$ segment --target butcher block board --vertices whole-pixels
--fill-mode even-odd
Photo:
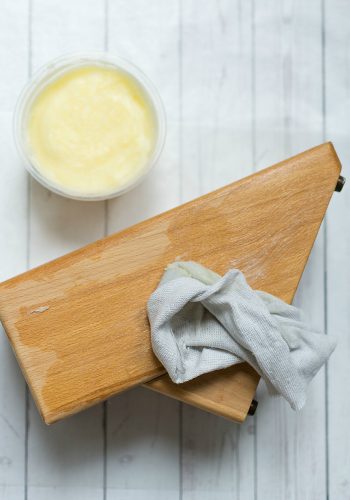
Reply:
[[[338,178],[341,167],[332,145],[327,143],[132,227],[69,254],[0,284],[0,317],[37,405],[46,423],[51,423],[138,384],[154,379],[164,373],[164,369],[152,352],[146,306],[148,298],[157,285],[166,265],[176,259],[197,261],[221,274],[233,267],[241,269],[252,287],[270,292],[290,302],[293,297],[310,251]],[[240,421],[245,418],[259,378],[250,367],[243,365],[239,368],[206,376],[208,381],[215,377],[217,381],[204,390],[201,378],[180,389],[163,377],[152,383],[154,389],[213,411],[225,415],[225,407],[231,410],[230,417]],[[220,379],[226,390],[218,390]]]

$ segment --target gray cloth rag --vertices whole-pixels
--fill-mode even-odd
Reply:
[[[243,274],[238,269],[232,269],[222,277],[197,263],[177,261],[167,267],[159,285],[148,301],[148,312],[151,328],[152,347],[155,354],[164,366],[173,382],[183,383],[205,373],[224,368],[245,361],[252,365],[266,382],[271,393],[282,395],[289,403],[293,409],[301,409],[305,403],[307,386],[335,348],[334,340],[313,330],[303,319],[300,310],[265,292],[253,290],[247,283]]]

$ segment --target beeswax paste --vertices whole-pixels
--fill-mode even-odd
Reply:
[[[144,90],[132,76],[117,68],[93,64],[71,69],[62,74],[45,86],[34,99],[28,112],[27,127],[27,143],[36,167],[42,176],[59,187],[83,195],[100,195],[107,194],[126,187],[142,175],[155,147],[156,135],[156,121],[153,107]]]

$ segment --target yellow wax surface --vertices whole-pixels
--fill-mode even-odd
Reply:
[[[132,77],[120,70],[96,64],[69,70],[47,85],[34,100],[28,113],[27,138],[31,154],[37,169],[42,175],[58,186],[83,195],[97,195],[111,192],[124,187],[141,175],[154,149],[156,132],[154,111],[144,91]]]

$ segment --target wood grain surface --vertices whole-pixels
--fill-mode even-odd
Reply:
[[[142,221],[327,140],[331,139],[342,162],[345,177],[349,177],[350,154],[348,140],[350,128],[349,70],[350,3],[343,0],[268,0],[264,2],[232,0],[208,0],[205,5],[199,0],[73,0],[2,0],[0,21],[1,45],[0,113],[2,177],[0,185],[1,255],[0,281]],[[336,500],[349,498],[349,424],[350,400],[343,391],[349,382],[350,315],[345,314],[350,300],[350,273],[349,186],[333,197],[293,302],[302,308],[316,328],[339,341],[327,367],[322,368],[309,387],[307,404],[301,412],[293,412],[282,398],[270,398],[263,383],[257,387],[258,412],[240,425],[139,386],[50,427],[44,425],[30,395],[26,395],[26,384],[0,325],[0,500],[265,500]],[[16,99],[31,72],[64,52],[106,50],[135,62],[155,83],[166,107],[168,136],[159,164],[139,187],[120,198],[88,205],[56,196],[28,178],[13,145],[12,122]]]
[[[145,305],[150,294],[155,289],[165,266],[175,259],[196,260],[222,274],[233,266],[242,270],[251,286],[274,294],[288,301],[292,299],[340,172],[340,164],[331,144],[327,143],[116,234],[98,241],[72,253],[0,284],[0,316],[38,407],[47,424],[78,411],[121,391],[161,375],[165,371],[152,353]],[[232,378],[232,385],[238,383],[240,398],[233,398],[230,415],[239,421],[244,419],[255,389],[257,377],[247,370],[247,385],[241,376]],[[191,401],[196,404],[200,391]]]
[[[145,386],[158,392],[232,420],[241,422],[245,419],[258,383],[259,377],[253,369],[247,364],[241,364],[213,373],[206,374],[183,384],[175,385],[167,374],[147,382]],[[319,229],[316,224],[313,235],[309,239],[305,239],[304,256],[305,261],[301,260],[299,264],[295,262],[291,266],[289,279],[293,280],[294,289],[283,288],[283,282],[285,278],[281,276],[281,281],[268,290],[290,304],[293,299],[306,262]],[[317,212],[319,217],[323,217],[321,206],[327,207],[327,200],[333,193],[331,182],[321,195],[314,198],[315,192],[311,196],[309,202],[318,206]],[[333,179],[333,183],[340,171],[337,167],[337,158],[332,159],[321,156],[319,161],[329,165],[328,175]],[[286,251],[292,261],[294,252],[294,245],[293,236],[289,237],[289,250],[282,243],[281,252]],[[307,224],[302,215],[296,212],[291,218],[291,227],[295,225],[295,220],[299,219],[297,226]],[[255,277],[251,276],[249,281],[251,285],[265,290],[264,285],[255,286]],[[309,168],[307,156],[305,157],[305,167]],[[313,189],[313,180],[306,189]],[[330,143],[323,146],[328,147],[334,151]],[[301,227],[297,227],[297,232],[302,231]],[[294,202],[298,204],[296,195]],[[298,210],[303,211],[302,205]],[[266,242],[262,247],[271,243]],[[321,181],[317,176],[317,182]]]

